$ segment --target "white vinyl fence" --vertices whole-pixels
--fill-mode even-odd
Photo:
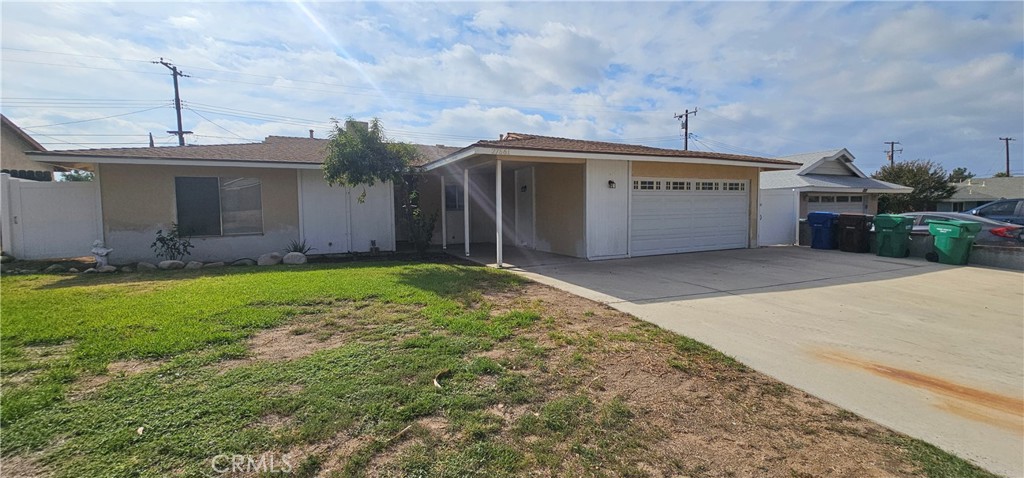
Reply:
[[[94,241],[103,238],[100,203],[99,182],[38,182],[12,178],[4,173],[0,177],[0,247],[18,259],[43,259],[76,257],[88,255]]]
[[[772,190],[759,190],[758,242],[758,246],[787,245],[797,244],[797,229],[799,218],[799,193],[791,189],[780,189]]]

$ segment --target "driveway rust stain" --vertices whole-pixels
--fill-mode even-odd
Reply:
[[[815,355],[827,361],[861,369],[882,377],[931,392],[957,401],[945,400],[943,404],[935,406],[943,410],[972,420],[979,421],[1024,434],[1024,400],[978,389],[956,383],[934,376],[902,369],[858,358],[835,351],[816,351]],[[993,416],[992,411],[1000,412]]]

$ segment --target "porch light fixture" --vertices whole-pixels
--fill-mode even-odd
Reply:
[[[616,184],[615,181],[611,180],[608,181],[608,186],[609,188],[614,189],[616,188]]]

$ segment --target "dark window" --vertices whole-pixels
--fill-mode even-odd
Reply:
[[[463,187],[456,185],[445,185],[445,207],[447,211],[462,211],[464,208],[464,200]]]
[[[175,188],[178,225],[181,233],[192,236],[210,236],[244,234],[258,234],[263,232],[261,192],[261,180],[252,178],[182,177],[177,177],[175,181]]]
[[[177,224],[182,234],[193,236],[221,235],[219,184],[218,178],[202,177],[178,177],[175,181],[177,214]]]

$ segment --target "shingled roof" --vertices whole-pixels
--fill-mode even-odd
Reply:
[[[328,140],[298,137],[268,136],[263,142],[255,143],[182,146],[165,147],[111,148],[51,151],[45,153],[47,157],[59,156],[79,159],[83,162],[89,162],[89,158],[116,158],[145,160],[149,159],[178,160],[189,160],[290,163],[301,164],[322,164],[325,157],[325,148]],[[424,164],[447,155],[460,149],[441,145],[431,145],[413,144],[421,156],[414,165]]]
[[[527,150],[569,152],[574,153],[595,153],[663,157],[717,159],[785,165],[792,165],[797,163],[778,159],[713,152],[657,148],[639,145],[572,139],[510,132],[497,140],[482,140],[466,148],[477,146],[497,148]]]

